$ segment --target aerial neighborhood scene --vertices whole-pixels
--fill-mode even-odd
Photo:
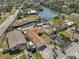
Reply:
[[[79,59],[79,0],[0,0],[0,59]]]

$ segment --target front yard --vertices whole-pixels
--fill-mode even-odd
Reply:
[[[43,59],[39,52],[37,52],[33,53],[33,54],[35,58],[36,59]]]

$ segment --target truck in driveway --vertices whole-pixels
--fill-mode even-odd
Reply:
[[[27,46],[28,45],[27,47],[28,51],[34,52],[35,50],[36,52],[36,47],[33,42],[29,41],[31,42],[28,42]]]

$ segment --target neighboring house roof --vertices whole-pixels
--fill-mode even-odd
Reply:
[[[75,25],[75,22],[67,20],[66,19],[64,23],[69,26],[73,25],[74,23]]]
[[[25,34],[29,36],[29,38],[38,46],[42,46],[40,45],[44,44],[44,39],[39,36],[36,31],[30,29],[26,29],[26,34],[24,31]],[[38,29],[38,31],[39,31],[39,30]]]
[[[19,44],[27,43],[26,42],[26,40],[24,36],[21,32],[21,31],[16,30],[16,31],[9,32],[7,35],[9,46],[9,48],[12,48],[18,45]]]
[[[75,16],[79,17],[79,13],[72,13],[71,16]]]
[[[37,11],[35,10],[31,10],[26,13],[37,13]]]

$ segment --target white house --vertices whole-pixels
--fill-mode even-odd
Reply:
[[[30,10],[26,13],[31,14],[36,14],[38,12],[35,10]]]
[[[64,23],[64,25],[69,26],[71,26],[75,24],[75,22],[69,20],[65,20]]]

